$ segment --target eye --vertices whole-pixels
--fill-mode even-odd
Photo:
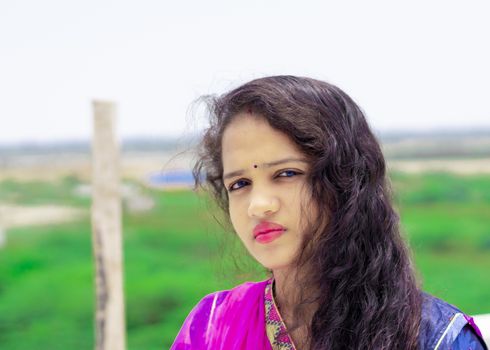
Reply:
[[[248,180],[241,179],[231,184],[228,188],[228,192],[232,192],[240,189],[250,184]],[[283,170],[278,173],[275,177],[286,178],[290,178],[298,175],[302,175],[302,173],[298,171],[292,170]]]
[[[285,170],[281,172],[276,176],[279,177],[292,177],[298,175],[300,175],[300,173],[296,171],[292,170]],[[284,174],[286,175],[281,175]]]
[[[242,179],[235,182],[229,186],[228,191],[231,192],[239,189],[246,186],[248,182],[245,180]]]

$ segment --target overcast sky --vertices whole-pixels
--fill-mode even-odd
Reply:
[[[122,137],[180,135],[193,127],[189,122],[192,101],[204,94],[221,93],[250,79],[266,75],[285,74],[309,76],[329,81],[341,87],[362,106],[374,130],[407,130],[476,128],[490,127],[490,20],[489,1],[430,1],[426,0],[398,1],[207,1],[134,1],[0,0],[0,143],[38,142],[89,139],[91,132],[91,99],[111,99],[118,103],[119,133]]]

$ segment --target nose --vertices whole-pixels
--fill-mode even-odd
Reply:
[[[267,217],[271,215],[279,210],[280,204],[279,199],[275,196],[270,194],[264,193],[255,193],[251,196],[248,209],[248,213],[249,217],[261,219]]]

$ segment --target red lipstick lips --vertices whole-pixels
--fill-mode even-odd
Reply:
[[[283,234],[286,230],[286,228],[278,224],[273,223],[265,221],[260,223],[254,228],[253,232],[255,240],[261,243],[267,243],[271,242]]]

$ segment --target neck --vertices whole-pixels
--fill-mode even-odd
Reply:
[[[298,288],[297,271],[287,271],[283,270],[279,271],[273,271],[274,279],[274,301],[288,330],[289,334],[297,349],[308,348],[308,326],[318,305],[314,304],[303,304],[301,311],[300,319],[293,313],[297,310],[293,309],[298,304],[300,297],[305,297],[312,291],[304,288]],[[299,293],[302,292],[303,296]]]
[[[282,310],[286,310],[291,309],[287,306],[291,306],[294,304],[294,300],[298,293],[298,289],[294,287],[294,282],[296,279],[296,275],[294,271],[284,270],[274,270],[273,272],[275,289],[275,293],[274,295],[276,304],[281,307]]]
[[[274,297],[276,304],[281,311],[281,315],[287,319],[291,319],[294,307],[300,300],[300,298],[306,298],[310,297],[313,291],[311,288],[303,286],[300,287],[298,282],[303,279],[298,278],[298,270],[282,270],[274,270],[273,273],[275,283],[275,292]],[[315,311],[318,306],[316,303],[304,304],[303,310],[307,320],[311,320]]]

